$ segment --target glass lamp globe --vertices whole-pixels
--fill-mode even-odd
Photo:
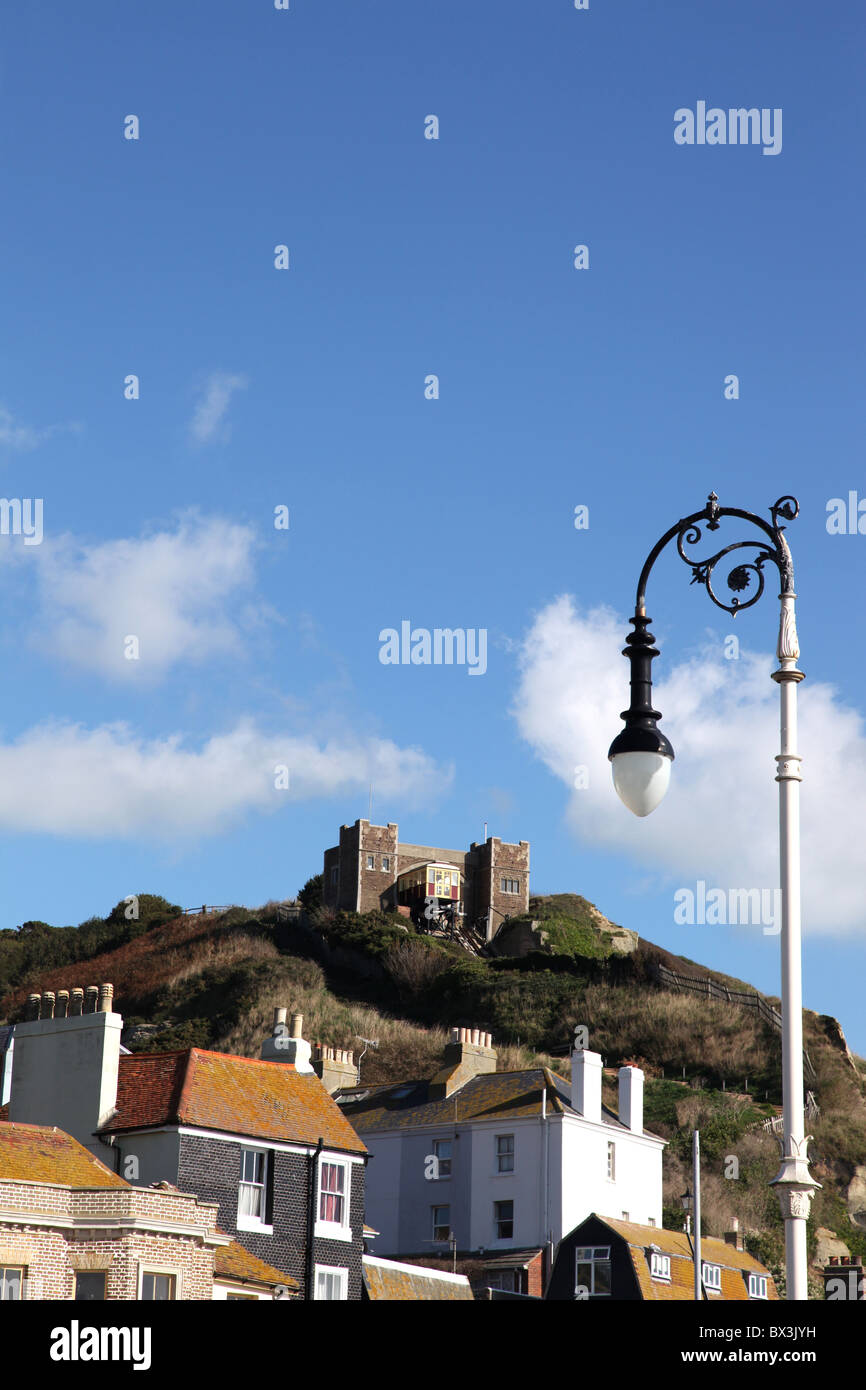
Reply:
[[[669,786],[673,759],[666,754],[654,751],[623,751],[615,754],[611,759],[614,787],[623,804],[638,817],[646,817],[660,804]]]

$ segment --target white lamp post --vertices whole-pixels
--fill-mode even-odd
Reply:
[[[640,575],[633,626],[624,653],[631,661],[631,706],[622,716],[626,725],[609,749],[615,788],[623,803],[638,816],[647,816],[660,803],[668,787],[675,752],[656,724],[662,715],[652,708],[651,663],[658,654],[649,626],[645,603],[646,584],[655,559],[675,536],[679,556],[692,570],[692,582],[703,584],[715,605],[734,616],[757,602],[765,588],[764,565],[771,560],[779,571],[781,609],[777,656],[780,668],[771,674],[781,693],[781,751],[776,757],[779,788],[780,876],[782,901],[781,970],[784,1135],[780,1171],[772,1181],[777,1190],[785,1226],[787,1299],[808,1299],[806,1228],[813,1192],[821,1186],[809,1174],[804,1118],[799,813],[800,756],[797,751],[796,692],[804,673],[797,669],[799,650],[796,630],[793,562],[779,517],[793,521],[800,511],[796,499],[782,496],[771,509],[771,524],[745,510],[719,507],[716,495],[711,493],[705,508],[674,525],[653,548]],[[719,530],[719,517],[733,516],[759,526],[767,539],[735,542],[704,561],[686,555],[684,547],[699,544],[703,522],[709,532]],[[719,562],[740,549],[752,549],[753,558],[730,569],[726,581],[733,594],[747,590],[755,576],[756,592],[746,601],[721,602],[713,587],[713,571]]]

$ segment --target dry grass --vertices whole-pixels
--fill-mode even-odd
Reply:
[[[600,1051],[608,1062],[650,1057],[669,1072],[685,1066],[689,1075],[702,1074],[738,1085],[747,1077],[759,1077],[756,1059],[765,1058],[765,1070],[778,1070],[779,1040],[752,1011],[685,994],[592,984],[584,991],[582,1004],[574,1009],[573,1022],[588,1025],[592,1050]]]

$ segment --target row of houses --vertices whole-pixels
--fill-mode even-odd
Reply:
[[[691,1298],[693,1281],[690,1238],[662,1228],[662,1140],[643,1127],[643,1074],[635,1067],[620,1068],[617,1114],[602,1104],[602,1058],[586,1051],[573,1054],[570,1081],[542,1068],[500,1073],[489,1033],[455,1029],[438,1073],[412,1082],[364,1087],[350,1052],[309,1046],[300,1017],[279,1008],[258,1060],[194,1048],[166,1053],[130,1053],[122,1044],[123,1022],[107,985],[30,997],[27,1017],[0,1040],[0,1299],[274,1300],[661,1299]],[[733,1236],[703,1243],[705,1297],[762,1301],[778,1297],[771,1276]]]

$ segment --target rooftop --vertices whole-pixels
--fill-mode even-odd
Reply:
[[[362,1261],[364,1287],[371,1301],[473,1301],[474,1297],[467,1277],[428,1267],[406,1264],[365,1255]]]
[[[298,1073],[292,1065],[244,1058],[194,1048],[165,1054],[134,1054],[120,1057],[117,1102],[114,1117],[101,1129],[104,1134],[179,1124],[265,1139],[274,1139],[315,1145],[321,1136],[327,1147],[357,1153],[366,1153],[364,1144],[316,1075]]]
[[[611,1218],[595,1217],[601,1222],[626,1240],[643,1299],[649,1301],[667,1301],[694,1300],[694,1265],[689,1237],[683,1232],[676,1232]],[[747,1274],[754,1273],[768,1278],[768,1299],[779,1299],[774,1283],[766,1268],[752,1255],[716,1238],[701,1237],[701,1262],[721,1266],[721,1292],[717,1295],[709,1294],[709,1302],[715,1297],[722,1301],[748,1301]],[[660,1253],[671,1256],[671,1281],[667,1283],[652,1278],[646,1252],[650,1245],[656,1245]]]
[[[466,1122],[481,1119],[529,1118],[542,1115],[542,1093],[546,1098],[546,1113],[572,1115],[570,1082],[543,1067],[533,1069],[477,1075],[446,1098],[429,1099],[429,1080],[410,1081],[377,1086],[340,1089],[334,1097],[358,1133],[370,1133],[382,1130],[409,1129],[425,1125]],[[626,1133],[626,1128],[614,1113],[602,1106],[602,1123]]]
[[[68,1186],[72,1188],[128,1188],[129,1184],[92,1155],[75,1139],[55,1127],[33,1125],[0,1121],[0,1180]]]
[[[231,1279],[241,1282],[270,1286],[285,1285],[290,1291],[296,1291],[301,1287],[294,1278],[268,1264],[246,1249],[233,1239],[229,1244],[216,1250],[214,1256],[214,1279]]]

